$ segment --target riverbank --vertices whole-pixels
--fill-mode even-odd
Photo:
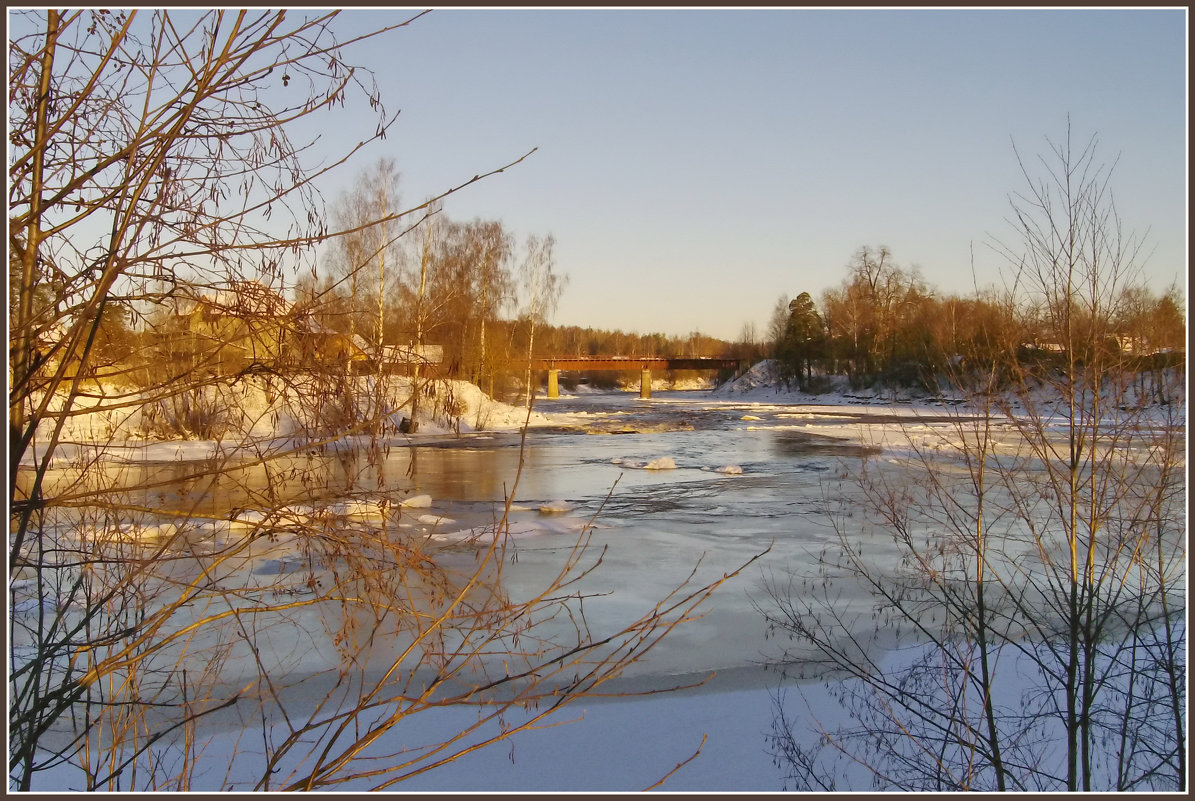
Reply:
[[[552,402],[537,397],[532,409],[495,400],[473,384],[460,380],[436,380],[425,385],[417,411],[411,411],[412,379],[404,377],[357,376],[343,386],[315,380],[248,378],[225,385],[204,387],[168,398],[153,397],[136,389],[91,381],[75,399],[58,435],[59,457],[69,459],[102,446],[104,458],[126,461],[194,460],[226,455],[237,449],[260,453],[334,439],[384,436],[409,440],[487,432],[511,432],[519,429],[586,425],[591,421],[555,412]],[[932,393],[905,388],[852,388],[846,376],[821,376],[822,392],[805,392],[782,382],[775,363],[765,359],[734,380],[711,389],[701,380],[671,386],[657,380],[652,391],[707,389],[710,400],[791,406],[883,408],[886,415],[927,417],[947,410],[966,411],[970,399],[957,392]],[[1129,387],[1129,398],[1152,419],[1172,423],[1178,409],[1185,423],[1185,383],[1172,373],[1164,377],[1173,396],[1161,404],[1154,393]],[[1010,394],[1002,399],[1009,415],[1031,412],[1052,414],[1058,400],[1046,386],[1021,399]],[[37,462],[58,423],[50,416],[41,423],[32,446],[22,457],[22,466]],[[582,384],[561,397],[602,394]],[[66,396],[53,397],[47,411],[52,415],[62,411]],[[412,416],[417,434],[404,433]],[[376,429],[362,424],[373,417],[380,421]],[[1114,404],[1104,404],[1105,413],[1116,413]]]

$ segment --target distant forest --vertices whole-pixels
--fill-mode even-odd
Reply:
[[[1183,364],[1186,330],[1184,301],[1175,287],[1160,295],[1128,282],[1092,302],[1076,303],[1066,316],[1049,307],[1045,296],[994,290],[969,297],[939,294],[922,279],[918,270],[899,267],[886,247],[862,247],[854,255],[841,284],[822,293],[819,303],[807,292],[779,299],[769,325],[768,353],[778,361],[783,378],[791,386],[815,393],[825,386],[826,375],[848,376],[854,388],[877,385],[934,388],[947,376],[954,381],[994,380],[998,386],[1013,370],[1048,369],[1066,360],[1091,361],[1095,350],[1118,357],[1120,367],[1143,372]]]

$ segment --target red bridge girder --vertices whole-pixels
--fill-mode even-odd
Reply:
[[[541,357],[525,361],[534,370],[585,371],[677,370],[709,370],[738,369],[740,365],[739,360],[707,357],[681,357],[671,358],[648,356],[576,356],[574,357]]]

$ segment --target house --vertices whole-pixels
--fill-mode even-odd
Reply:
[[[309,310],[296,315],[293,334],[295,347],[288,361],[296,367],[306,369],[322,367],[343,369],[348,364],[356,371],[364,371],[372,364],[374,348],[358,334],[349,335],[335,330],[318,321]]]
[[[254,364],[287,369],[374,372],[378,371],[378,349],[359,335],[338,331],[318,319],[314,310],[287,302],[281,295],[257,281],[235,281],[223,286],[180,285],[173,299],[175,341],[168,341],[163,344],[175,356],[189,358],[197,369],[213,369],[223,374],[234,373]],[[384,347],[381,360],[384,372],[408,372],[416,364],[426,368],[439,364],[443,358],[443,346],[406,344]]]
[[[208,368],[224,374],[238,371],[251,364],[275,364],[281,359],[290,326],[291,305],[278,293],[256,280],[232,281],[222,286],[181,285],[174,296],[171,311],[174,321],[175,335],[182,335],[179,341],[165,343],[168,351],[186,356],[199,368]]]

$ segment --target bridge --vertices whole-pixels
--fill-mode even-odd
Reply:
[[[560,371],[632,371],[636,369],[641,371],[640,397],[646,399],[651,397],[651,370],[732,370],[739,372],[743,367],[741,360],[707,357],[608,356],[574,356],[570,357],[538,357],[526,361],[531,370],[546,370],[548,375],[548,386],[547,399],[559,398],[558,377]]]

